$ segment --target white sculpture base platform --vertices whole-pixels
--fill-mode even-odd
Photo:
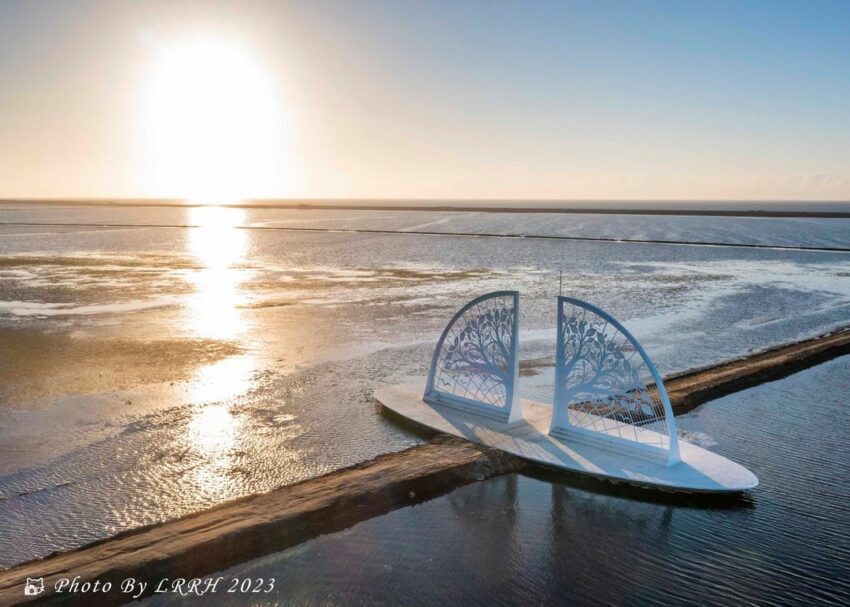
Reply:
[[[755,488],[758,484],[758,478],[745,468],[719,455],[680,439],[679,444],[681,461],[669,466],[664,462],[617,450],[596,441],[552,437],[548,433],[552,410],[550,406],[526,400],[521,401],[524,421],[508,425],[446,407],[428,404],[422,400],[423,384],[406,384],[384,387],[375,392],[375,397],[383,407],[426,427],[505,451],[536,463],[615,481],[670,491],[711,493],[733,493]]]

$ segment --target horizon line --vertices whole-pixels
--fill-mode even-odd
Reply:
[[[42,198],[38,199],[0,199],[0,205],[21,204],[75,206],[190,208],[212,206],[249,209],[331,210],[359,210],[457,212],[556,214],[644,215],[785,218],[817,218],[850,219],[850,209],[836,211],[818,210],[780,209],[790,204],[837,205],[850,205],[850,201],[828,201],[670,200],[663,201],[630,199],[616,200],[523,200],[511,199],[492,200],[482,199],[308,199],[247,199],[241,202],[221,203],[188,201],[184,199],[166,198],[117,199],[113,198],[57,199]],[[563,204],[582,204],[603,202],[614,203],[662,203],[654,208],[632,207],[556,206],[559,202]],[[663,203],[710,203],[716,208],[664,208]],[[781,208],[728,208],[732,204],[756,204],[760,202],[776,205]],[[500,206],[499,203],[549,203],[549,206]],[[475,206],[476,202],[489,204],[489,206]],[[387,204],[391,202],[403,204]]]
[[[287,197],[246,197],[238,200],[245,203],[282,202],[298,203],[329,202],[411,202],[415,203],[428,202],[456,202],[471,203],[478,202],[501,203],[596,203],[616,202],[629,203],[735,203],[775,203],[779,204],[800,203],[833,204],[850,203],[850,199],[786,198],[631,198],[533,198],[455,197],[431,198],[427,197]],[[6,196],[0,198],[0,205],[12,202],[98,202],[178,202],[186,204],[216,204],[214,203],[201,203],[184,197],[160,196],[148,197],[120,196],[60,197],[56,196],[38,197],[24,197]],[[232,202],[225,204],[237,204]]]

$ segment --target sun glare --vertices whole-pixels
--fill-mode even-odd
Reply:
[[[162,195],[183,197],[194,201],[207,202],[232,201],[247,197],[267,195],[275,186],[280,186],[280,176],[283,170],[281,106],[272,80],[255,54],[233,42],[212,37],[202,37],[176,44],[156,44],[156,57],[150,79],[147,124],[152,141],[157,189]]]

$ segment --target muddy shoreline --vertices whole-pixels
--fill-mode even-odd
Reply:
[[[103,393],[122,390],[142,384],[189,381],[197,367],[212,364],[244,352],[244,348],[232,341],[187,337],[183,338],[135,339],[124,337],[115,331],[91,329],[85,331],[62,328],[48,331],[32,328],[5,327],[1,330],[0,351],[0,409],[11,405],[23,409],[41,408],[61,395]],[[73,365],[69,364],[69,353],[73,353]]]
[[[245,497],[175,520],[130,531],[84,547],[15,566],[0,573],[0,605],[45,603],[72,605],[91,604],[92,595],[50,595],[55,580],[78,575],[84,580],[119,581],[128,577],[145,580],[181,577],[200,577],[289,547],[319,535],[334,532],[400,507],[428,500],[458,487],[504,473],[521,471],[529,465],[518,458],[460,440],[439,435],[430,442],[266,493]],[[758,384],[779,379],[850,352],[850,327],[671,377],[666,382],[675,413],[682,414],[707,401]],[[27,577],[44,577],[47,592],[37,597],[25,597],[22,590]],[[129,599],[114,587],[111,593],[97,597],[100,605],[118,605]]]

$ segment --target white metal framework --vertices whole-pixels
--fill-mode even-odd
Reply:
[[[518,320],[519,294],[515,291],[499,291],[476,298],[458,311],[444,330],[433,354],[423,400],[431,404],[448,406],[503,422],[512,422],[521,418],[521,410],[516,393],[518,373]]]
[[[550,434],[565,439],[586,439],[603,442],[610,445],[664,458],[669,465],[679,461],[679,449],[674,417],[667,393],[659,373],[637,340],[613,317],[591,304],[573,298],[558,297],[558,312],[555,393]]]

